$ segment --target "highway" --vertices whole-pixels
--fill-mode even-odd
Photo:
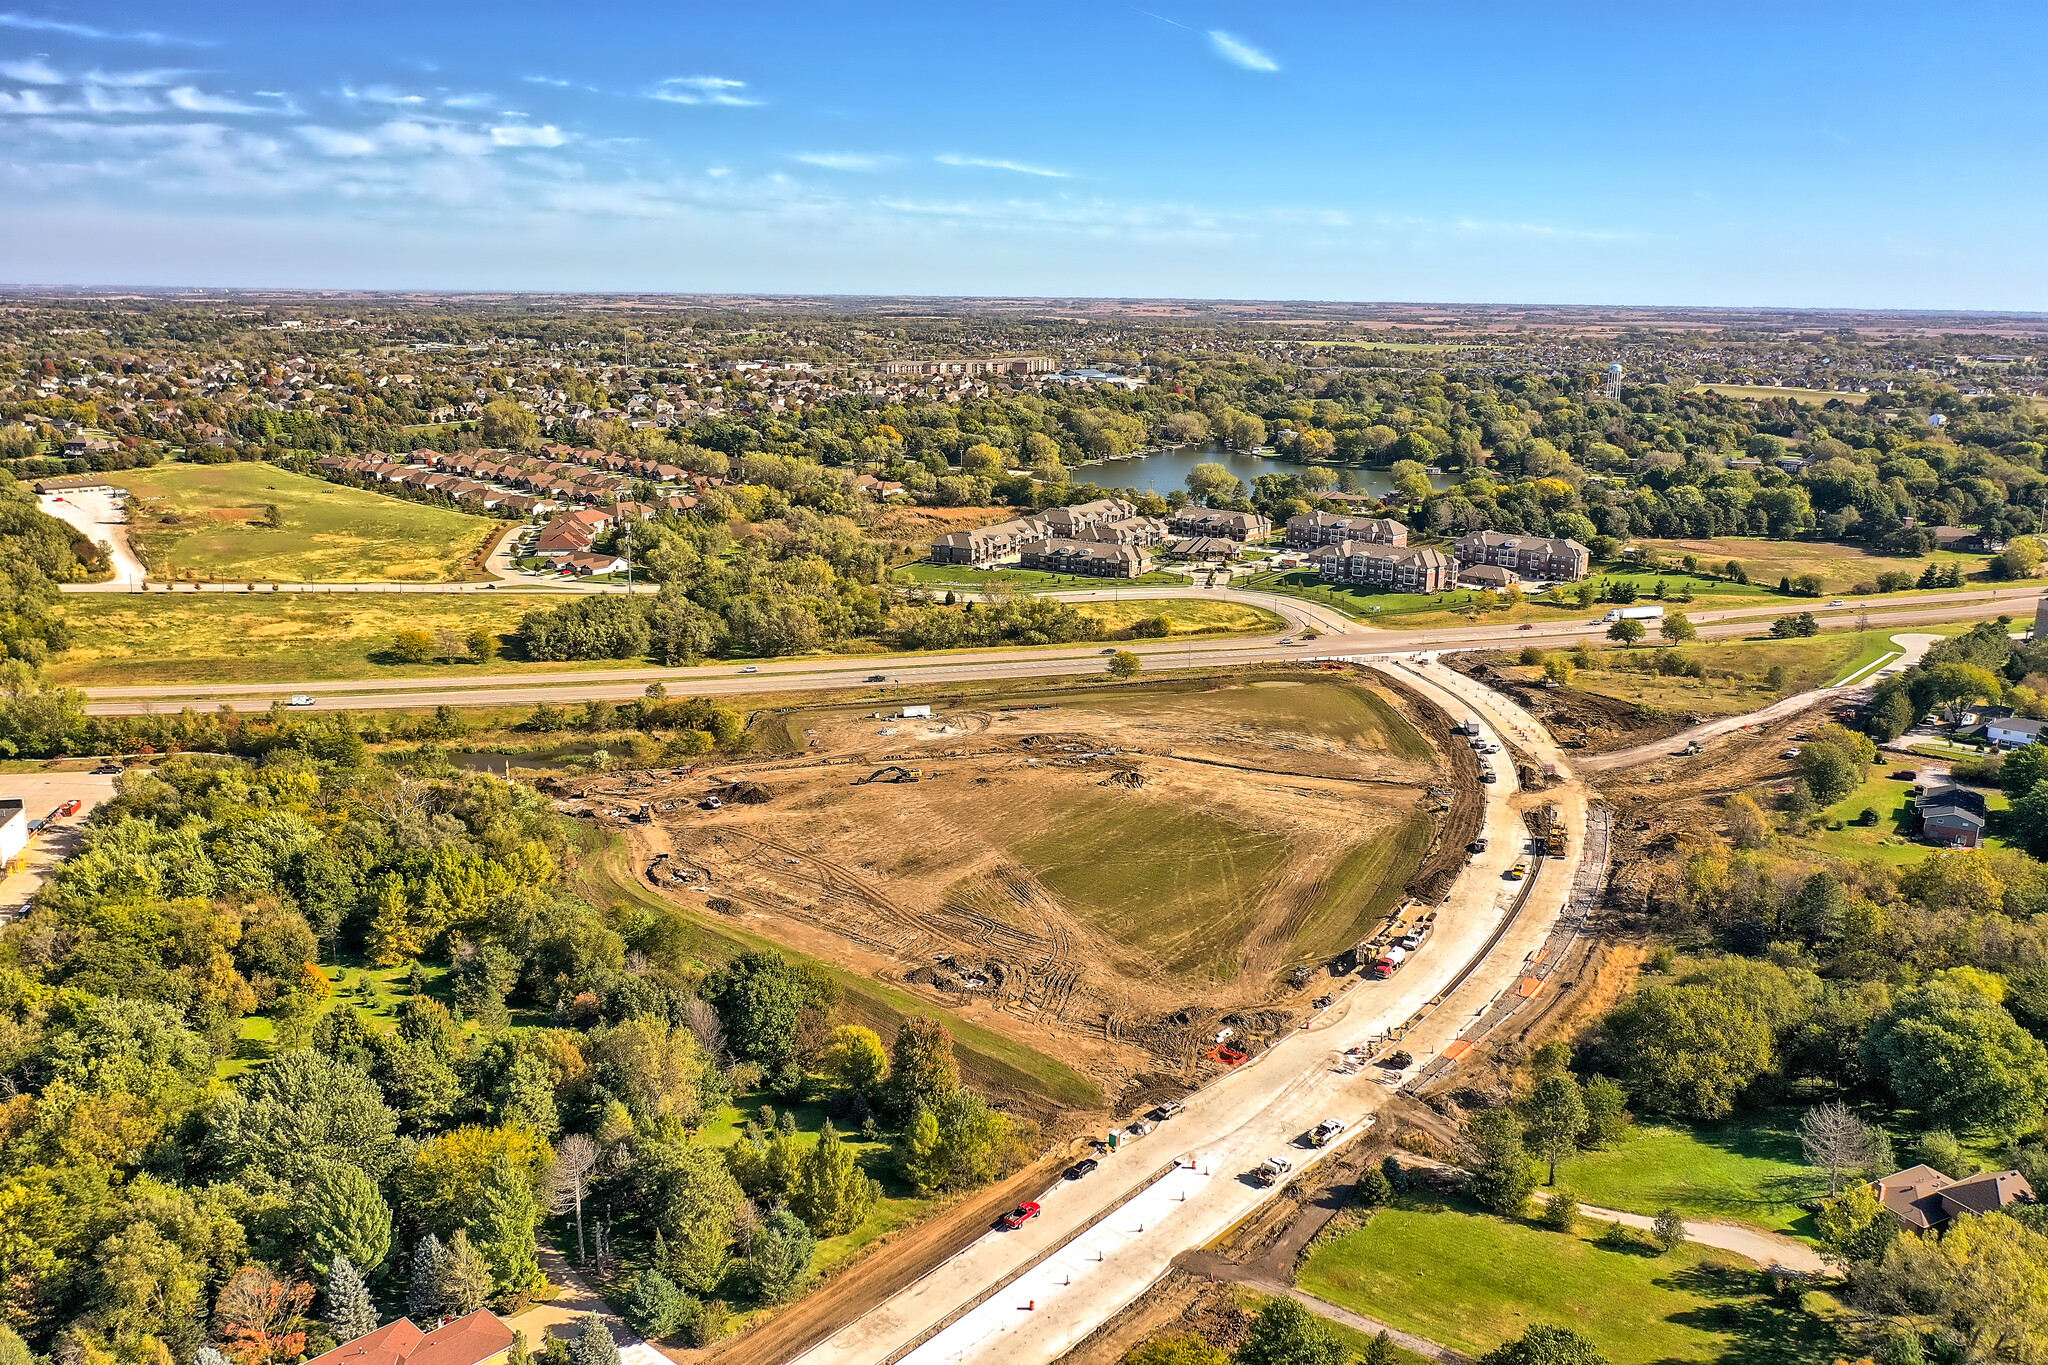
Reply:
[[[1336,1003],[1241,1067],[1187,1098],[1185,1112],[1114,1154],[1085,1179],[1058,1182],[1040,1197],[1043,1215],[1017,1232],[991,1231],[920,1281],[798,1357],[802,1365],[982,1365],[1017,1365],[1056,1359],[1160,1279],[1177,1253],[1205,1244],[1279,1192],[1255,1184],[1246,1174],[1269,1156],[1286,1156],[1300,1173],[1329,1152],[1297,1144],[1298,1136],[1328,1117],[1345,1121],[1348,1136],[1370,1122],[1393,1091],[1376,1068],[1347,1074],[1338,1067],[1346,1048],[1369,1045],[1422,1014],[1400,1041],[1414,1058],[1408,1076],[1438,1055],[1495,998],[1512,988],[1560,913],[1585,843],[1586,794],[1575,780],[1547,792],[1571,833],[1572,857],[1544,862],[1517,909],[1518,884],[1503,874],[1526,854],[1512,762],[1495,761],[1501,780],[1484,792],[1487,852],[1474,858],[1440,910],[1436,931],[1407,967],[1385,982],[1349,977]],[[1386,669],[1461,719],[1477,713],[1490,740],[1512,743],[1568,775],[1565,759],[1530,716],[1499,695],[1432,665],[1389,664]]]
[[[928,653],[811,657],[746,665],[728,661],[670,668],[644,666],[472,675],[453,665],[447,676],[260,683],[175,683],[85,688],[90,715],[143,714],[224,704],[260,709],[294,695],[308,696],[314,709],[377,709],[620,700],[641,696],[647,684],[660,681],[672,695],[758,694],[872,687],[873,675],[910,687],[1069,674],[1099,669],[1109,648],[1126,648],[1139,655],[1147,672],[1280,662],[1310,657],[1394,656],[1451,649],[1537,645],[1553,647],[1603,639],[1606,626],[1590,617],[1521,629],[1514,624],[1482,622],[1423,630],[1386,630],[1353,621],[1327,607],[1272,593],[1228,588],[1095,589],[1060,595],[1066,600],[1197,598],[1240,602],[1272,610],[1289,623],[1288,633],[1245,638],[1001,648]],[[2006,614],[2031,617],[2034,595],[2009,590],[1903,597],[1876,604],[1760,606],[1688,613],[1704,639],[1756,634],[1769,620],[1797,609],[1812,610],[1827,626],[1848,627],[1865,615],[1873,626],[1948,623]]]

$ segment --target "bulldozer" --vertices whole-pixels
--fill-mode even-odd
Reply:
[[[878,781],[884,781],[894,783],[916,783],[923,777],[923,770],[891,765],[877,770],[869,775],[854,780],[853,785],[865,785]]]

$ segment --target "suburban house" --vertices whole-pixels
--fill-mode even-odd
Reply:
[[[1286,544],[1292,547],[1309,548],[1352,541],[1400,546],[1407,544],[1407,527],[1395,519],[1330,515],[1319,511],[1291,516],[1285,524]]]
[[[1453,585],[1458,565],[1451,557],[1433,548],[1382,545],[1353,541],[1319,548],[1307,556],[1307,561],[1325,582],[1386,587],[1400,592],[1433,593],[1444,591]]]
[[[1242,543],[1227,537],[1188,537],[1173,540],[1166,547],[1166,551],[1170,556],[1191,560],[1207,560],[1228,561],[1238,558],[1244,552]]]
[[[1168,522],[1169,531],[1177,537],[1224,537],[1241,542],[1264,538],[1271,533],[1271,523],[1265,518],[1254,513],[1222,511],[1190,505],[1175,512]]]
[[[549,569],[572,572],[579,577],[586,577],[626,572],[628,565],[627,560],[620,556],[593,552],[566,552],[546,556]]]
[[[508,1358],[515,1341],[514,1331],[488,1309],[480,1309],[427,1333],[404,1317],[313,1358],[309,1365],[497,1365]]]
[[[1938,549],[1954,551],[1973,551],[1987,548],[1981,532],[1973,528],[1949,526],[1944,525],[1928,528]]]
[[[1958,1182],[1926,1165],[1917,1165],[1874,1182],[1871,1187],[1881,1203],[1908,1229],[1921,1232],[1937,1228],[1959,1215],[1994,1212],[2017,1203],[2032,1203],[2036,1197],[2028,1181],[2016,1170],[1980,1173]]]
[[[1141,546],[1115,544],[1092,540],[1053,538],[1025,542],[1019,549],[1021,566],[1028,569],[1112,578],[1136,578],[1151,570],[1152,562],[1149,553]]]
[[[1457,583],[1462,586],[1497,591],[1520,583],[1523,577],[1514,570],[1490,564],[1474,564],[1463,568],[1458,574]]]
[[[1457,541],[1456,558],[1461,565],[1487,564],[1514,570],[1525,577],[1553,581],[1576,581],[1585,577],[1590,568],[1590,552],[1587,547],[1572,539],[1510,535],[1492,531],[1477,531]]]
[[[1949,786],[1932,790],[1916,799],[1916,810],[1921,822],[1921,833],[1926,840],[1951,848],[1972,849],[1980,847],[1988,818],[1988,807],[1983,794],[1964,788]]]
[[[2044,728],[2048,728],[2048,722],[2013,717],[1990,720],[1986,728],[1986,737],[1992,744],[2004,747],[2019,747],[2032,743],[2041,738]]]

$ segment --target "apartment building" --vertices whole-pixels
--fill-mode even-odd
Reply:
[[[1400,546],[1407,545],[1407,526],[1392,518],[1376,518],[1311,512],[1290,517],[1285,525],[1286,543],[1289,547],[1310,548],[1349,541]]]
[[[1271,523],[1264,517],[1257,514],[1218,510],[1191,505],[1177,511],[1168,521],[1169,532],[1178,537],[1224,537],[1242,543],[1271,535]]]
[[[1096,540],[1050,538],[1024,543],[1019,550],[1021,567],[1051,572],[1114,578],[1136,578],[1150,571],[1152,564],[1151,556],[1143,546],[1114,544]]]
[[[1318,548],[1305,558],[1325,582],[1383,587],[1402,592],[1435,593],[1449,589],[1455,582],[1458,566],[1453,557],[1433,548],[1383,545],[1357,541],[1349,541]]]
[[[1478,531],[1463,537],[1456,544],[1457,561],[1462,565],[1489,564],[1514,571],[1526,578],[1550,581],[1578,581],[1586,576],[1590,568],[1590,550],[1575,540],[1515,535],[1491,531]]]

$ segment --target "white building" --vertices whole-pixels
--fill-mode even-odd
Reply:
[[[28,831],[24,800],[6,798],[0,800],[0,867],[9,863],[26,848],[28,841]]]

